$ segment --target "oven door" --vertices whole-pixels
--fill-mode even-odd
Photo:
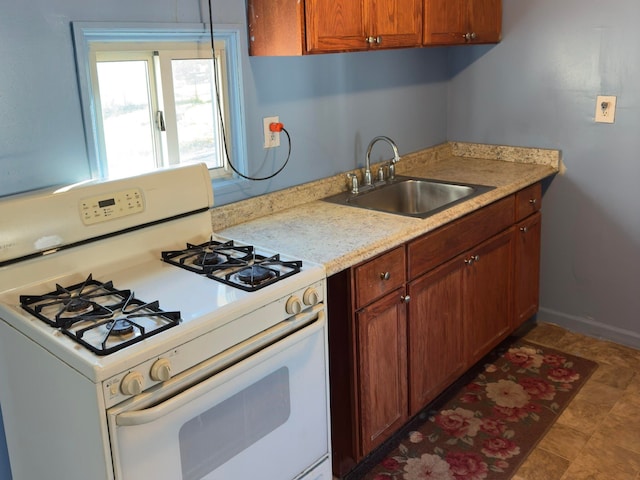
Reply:
[[[205,363],[231,365],[189,387],[180,385],[182,381],[193,383],[193,373],[186,372],[170,380],[149,398],[139,395],[144,400],[114,407],[107,412],[116,479],[129,480],[151,478],[155,480],[236,479],[262,478],[276,480],[286,480],[304,477],[316,465],[328,465],[329,445],[326,328],[324,309],[314,309],[312,322],[277,341],[246,357],[246,349],[232,349]],[[318,474],[316,468],[308,478],[331,478],[329,474]],[[176,393],[166,398],[166,389]],[[226,355],[246,358],[217,358]],[[232,352],[245,350],[245,355]]]

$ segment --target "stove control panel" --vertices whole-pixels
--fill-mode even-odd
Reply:
[[[142,191],[138,187],[125,190],[82,199],[79,204],[80,211],[82,220],[85,225],[90,225],[138,213],[144,211],[144,203]]]

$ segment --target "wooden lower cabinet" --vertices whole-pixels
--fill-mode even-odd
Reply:
[[[523,322],[537,311],[540,240],[540,185],[536,184],[367,261],[331,276],[328,280],[328,302],[333,474],[339,477],[345,476],[372,451],[392,435]]]
[[[339,477],[344,476],[373,449],[386,440],[408,420],[407,393],[407,348],[405,288],[406,282],[405,247],[401,246],[365,263],[328,277],[329,359],[333,473]]]
[[[513,229],[508,229],[408,284],[408,290],[410,297],[408,326],[410,414],[415,415],[466,370],[509,334],[511,325],[511,304],[513,244]]]
[[[464,276],[464,270],[459,260],[450,262],[408,283],[408,292],[410,296],[408,322],[409,392],[410,414],[415,415],[463,372],[465,365],[463,354],[464,341],[463,310],[461,290]]]
[[[541,214],[537,212],[516,225],[515,238],[515,262],[514,287],[515,291],[514,298],[514,329],[530,318],[538,311],[539,303],[539,283],[541,236]]]
[[[407,385],[406,308],[402,300],[404,289],[399,289],[356,313],[356,339],[360,421],[360,455],[365,455],[388,438],[407,421]]]
[[[465,306],[465,359],[467,368],[472,366],[509,334],[512,321],[512,295],[513,249],[514,237],[512,228],[473,248],[464,256],[465,272],[462,292]]]

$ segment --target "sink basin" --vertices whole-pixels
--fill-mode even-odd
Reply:
[[[393,182],[384,184],[355,195],[348,192],[326,198],[325,201],[362,208],[403,215],[424,218],[464,201],[491,190],[496,187],[449,182],[413,177],[397,176]]]

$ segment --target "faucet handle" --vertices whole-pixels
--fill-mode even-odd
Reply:
[[[346,175],[350,182],[351,189],[351,193],[355,195],[359,192],[359,188],[357,175],[353,173],[347,173]]]
[[[388,178],[390,180],[394,180],[395,178],[395,162],[390,162],[388,165],[388,171],[389,169]]]
[[[384,182],[385,180],[385,165],[381,165],[377,172],[377,181],[380,182]]]

